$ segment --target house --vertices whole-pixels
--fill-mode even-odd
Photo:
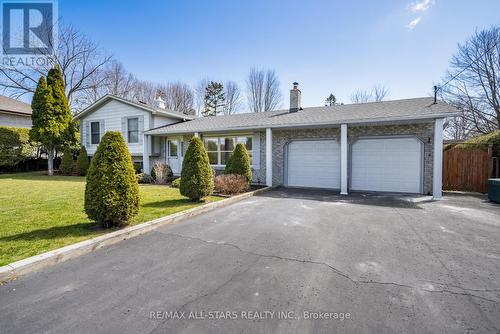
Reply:
[[[0,95],[0,126],[5,126],[23,128],[31,128],[32,124],[31,119],[32,110],[30,105],[26,103],[4,96]]]
[[[134,163],[138,163],[142,169],[144,152],[143,151],[144,132],[150,129],[193,119],[193,116],[180,113],[166,109],[164,101],[160,98],[156,99],[154,107],[140,102],[134,102],[112,95],[106,95],[84,110],[74,117],[79,121],[80,129],[81,143],[85,146],[89,156],[94,154],[101,139],[105,132],[110,131],[118,131],[122,133],[132,157]],[[149,173],[150,167],[154,161],[161,159],[164,155],[164,137],[156,136],[150,136],[146,138],[149,142],[147,146],[149,151],[146,167],[143,169]]]
[[[456,109],[441,101],[435,102],[433,98],[418,98],[369,103],[305,108],[301,108],[301,93],[296,82],[290,92],[290,109],[256,113],[247,113],[213,117],[173,119],[166,124],[152,123],[144,124],[143,142],[143,154],[144,170],[149,170],[154,160],[166,161],[172,167],[174,174],[179,175],[189,139],[194,135],[202,138],[213,168],[222,170],[230,154],[237,143],[243,143],[249,151],[253,172],[253,183],[294,187],[338,189],[342,195],[352,191],[372,191],[431,194],[437,199],[441,197],[443,122],[446,117],[458,115]],[[128,117],[123,106],[126,102],[114,101],[114,117],[118,120]],[[93,120],[102,119],[105,123],[110,110],[104,112],[94,105],[89,108],[94,111]],[[130,151],[135,155],[140,151],[139,146]],[[88,111],[83,122],[88,122],[91,116]],[[115,129],[120,129],[120,122],[116,121]],[[100,133],[109,129],[106,125]],[[122,120],[121,130],[125,129]],[[170,111],[169,115],[178,115]]]

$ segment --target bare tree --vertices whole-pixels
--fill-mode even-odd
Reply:
[[[374,85],[371,91],[363,90],[359,89],[354,92],[351,96],[351,101],[354,103],[381,102],[388,94],[389,90],[384,85],[378,84]]]
[[[94,75],[107,64],[113,57],[105,54],[96,44],[71,26],[59,24],[59,39],[57,45],[53,45],[55,53],[52,58],[55,63],[47,62],[43,65],[16,67],[0,65],[0,86],[5,94],[18,98],[24,95],[33,93],[36,87],[39,77],[46,74],[50,68],[57,64],[62,72],[65,83],[65,90],[68,101],[73,108],[79,108],[75,103],[78,99],[78,94],[85,94],[86,90],[95,88],[93,87],[98,81]],[[48,42],[53,44],[53,39]]]
[[[247,96],[249,108],[253,112],[259,112],[275,110],[281,105],[282,98],[279,86],[279,81],[276,72],[273,70],[263,70],[252,68],[247,79]]]
[[[385,98],[389,91],[388,88],[383,85],[379,84],[376,84],[372,89],[372,95],[373,99],[375,102],[379,102],[383,100]]]
[[[445,82],[440,89],[441,96],[448,102],[463,110],[463,119],[455,124],[464,127],[464,131],[458,131],[462,135],[468,136],[488,133],[500,129],[500,26],[494,26],[488,29],[477,32],[467,41],[458,46],[458,52],[453,57],[450,63],[450,68],[445,78]]]
[[[191,89],[187,84],[180,82],[173,82],[165,85],[160,85],[157,90],[159,91],[165,101],[166,108],[174,111],[179,112],[186,114],[194,114],[194,108],[193,110],[194,100],[194,95]]]
[[[366,92],[368,91],[358,89],[352,94],[350,98],[352,103],[366,103],[370,101],[372,97],[371,94],[372,93]]]
[[[225,101],[224,114],[229,115],[239,111],[241,104],[241,95],[240,90],[236,82],[232,81],[227,81],[224,86],[225,90]]]
[[[195,103],[197,115],[201,115],[202,113],[205,109],[205,98],[206,90],[211,81],[214,81],[209,78],[204,78],[200,80],[199,80],[195,87],[194,91],[195,97]]]

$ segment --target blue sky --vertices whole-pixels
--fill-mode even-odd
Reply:
[[[428,96],[433,86],[444,74],[450,58],[456,51],[457,43],[465,41],[474,31],[500,23],[500,0],[459,1],[455,0],[373,1],[327,1],[323,0],[251,1],[212,0],[208,1],[97,1],[91,0],[81,1],[59,0],[59,14],[64,21],[73,25],[98,43],[123,63],[126,68],[141,79],[157,82],[182,81],[194,86],[200,78],[207,77],[220,81],[235,80],[244,90],[246,74],[252,66],[275,69],[279,76],[284,99],[283,106],[288,107],[288,92],[293,81],[299,81],[302,92],[302,106],[321,106],[331,91],[343,102],[349,103],[351,93],[357,89],[369,89],[375,84],[382,84],[389,88],[389,99]]]

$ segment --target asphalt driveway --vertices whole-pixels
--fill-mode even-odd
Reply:
[[[277,189],[201,216],[165,227],[141,237],[137,237],[0,286],[0,327],[2,332],[107,333],[248,333],[415,332],[498,332],[500,328],[500,205],[490,203],[481,197],[448,195],[439,203],[420,198],[357,194],[341,197],[331,192]]]

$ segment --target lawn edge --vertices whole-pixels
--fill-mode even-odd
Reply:
[[[38,271],[45,268],[50,267],[70,259],[75,258],[93,251],[146,233],[168,224],[173,223],[219,208],[223,207],[272,189],[274,187],[266,187],[228,198],[202,205],[136,225],[79,242],[11,263],[0,267],[0,282],[4,283],[24,275]]]

